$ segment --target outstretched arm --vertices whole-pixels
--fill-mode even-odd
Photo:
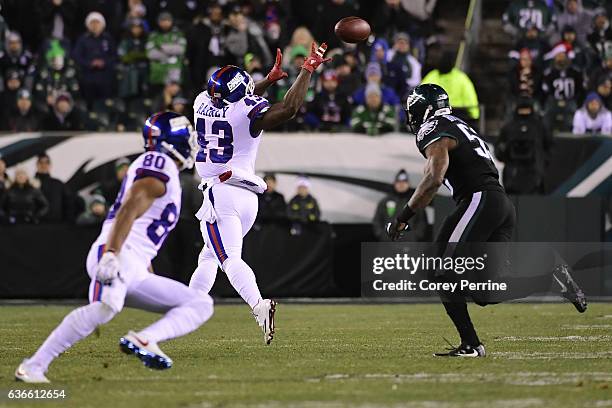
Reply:
[[[253,123],[252,128],[254,132],[258,132],[262,130],[267,130],[279,125],[289,120],[295,116],[300,108],[306,95],[310,82],[311,75],[319,65],[330,60],[322,58],[328,46],[324,42],[320,47],[316,48],[316,44],[313,42],[310,56],[306,60],[296,80],[286,94],[283,101],[275,104],[259,119]]]
[[[265,78],[255,83],[254,94],[261,96],[266,92],[267,88],[273,84],[277,81],[288,76],[288,74],[282,70],[282,55],[281,50],[277,48],[276,58],[275,63],[272,69]]]
[[[416,210],[425,208],[430,203],[440,187],[443,183],[444,177],[449,165],[449,156],[448,152],[456,147],[456,140],[445,137],[442,138],[431,144],[426,148],[425,153],[427,160],[423,177],[411,198],[393,221],[388,228],[388,232],[392,240],[397,240],[400,236],[402,232],[406,230],[409,219],[415,215]]]

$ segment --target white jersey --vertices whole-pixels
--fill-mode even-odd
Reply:
[[[269,109],[270,104],[265,98],[255,95],[248,95],[239,101],[220,108],[215,107],[206,92],[202,92],[196,98],[194,104],[194,121],[200,148],[196,160],[196,168],[201,178],[206,179],[220,175],[230,170],[237,170],[246,175],[255,175],[255,163],[262,132],[254,133],[251,127],[254,121],[262,116]]]
[[[136,219],[124,244],[146,259],[149,263],[157,254],[169,232],[176,226],[181,206],[181,189],[178,168],[171,157],[161,152],[151,151],[142,154],[131,164],[125,177],[118,195],[105,220],[100,234],[94,245],[99,247],[105,244],[116,216],[122,204],[125,195],[135,181],[145,177],[154,177],[164,182],[166,186],[166,191],[164,195],[154,200],[151,206],[143,215]]]

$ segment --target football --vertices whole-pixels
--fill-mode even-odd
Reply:
[[[370,25],[364,20],[358,17],[352,16],[341,19],[337,22],[334,30],[337,37],[341,40],[348,43],[357,43],[367,39],[371,31]]]

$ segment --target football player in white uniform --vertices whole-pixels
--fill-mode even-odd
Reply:
[[[271,105],[262,95],[270,84],[286,75],[280,68],[282,55],[278,49],[275,66],[267,78],[255,84],[249,74],[235,66],[225,66],[214,72],[208,82],[207,90],[197,96],[194,103],[194,120],[200,149],[196,159],[196,168],[202,179],[204,202],[197,216],[200,220],[205,245],[199,257],[198,266],[191,279],[190,286],[208,294],[215,281],[218,265],[226,274],[231,284],[250,307],[257,322],[263,331],[265,344],[269,344],[273,338],[275,306],[274,300],[262,298],[253,271],[242,259],[243,238],[251,228],[257,215],[258,201],[256,194],[261,193],[267,188],[265,182],[255,174],[255,163],[262,133],[293,118],[302,105],[309,86],[311,75],[318,66],[327,61],[323,56],[327,47],[325,43],[318,47],[313,42],[310,56],[306,59],[296,80],[281,102]]]
[[[157,343],[188,334],[195,330],[213,315],[213,299],[181,283],[149,272],[150,265],[168,234],[176,225],[181,205],[181,188],[179,180],[179,169],[193,167],[192,152],[196,150],[195,134],[188,118],[173,112],[162,112],[151,116],[146,122],[143,131],[146,152],[139,156],[130,166],[119,193],[103,225],[100,235],[91,247],[86,263],[87,272],[91,278],[88,305],[76,309],[67,315],[31,358],[25,359],[15,372],[16,379],[26,382],[49,382],[45,374],[52,361],[75,343],[91,334],[97,326],[107,323],[126,306],[166,314],[158,321],[138,332],[130,331],[119,340],[122,352],[138,357],[148,368],[165,369],[172,367],[172,360],[160,350]]]

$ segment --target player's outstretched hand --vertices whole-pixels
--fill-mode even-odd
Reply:
[[[282,55],[281,50],[277,47],[275,64],[271,70],[267,75],[267,79],[270,81],[275,82],[283,78],[289,77],[287,73],[283,71],[282,66]]]
[[[331,58],[323,58],[324,55],[327,49],[327,43],[322,43],[318,48],[315,42],[312,42],[310,55],[305,61],[302,67],[311,73],[313,73],[321,64],[326,62],[331,61]]]
[[[98,264],[96,275],[96,279],[102,282],[106,282],[116,278],[119,276],[119,269],[120,269],[118,257],[112,252],[105,252],[101,258]]]
[[[389,237],[392,241],[396,241],[401,238],[405,231],[407,231],[410,229],[409,224],[400,222],[396,217],[391,222],[387,224],[387,233]]]

